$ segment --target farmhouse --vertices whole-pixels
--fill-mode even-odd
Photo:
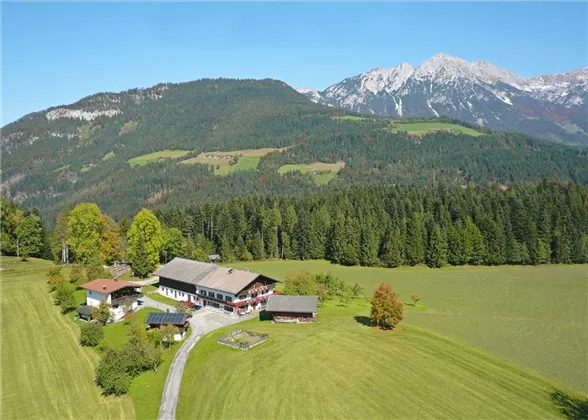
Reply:
[[[318,302],[318,296],[299,296],[277,295],[270,296],[266,307],[266,311],[271,313],[274,322],[279,323],[300,323],[315,322],[316,318]]]
[[[124,311],[123,306],[125,302],[130,301],[132,311],[138,307],[137,299],[143,297],[141,290],[141,286],[135,283],[114,279],[97,279],[79,286],[86,290],[86,304],[79,309],[78,313],[82,319],[88,319],[91,317],[92,309],[99,306],[101,302],[105,302],[111,305],[111,311],[114,321],[121,319],[124,315]]]
[[[176,258],[158,270],[154,274],[159,276],[159,293],[179,301],[186,301],[201,306],[217,310],[230,315],[240,315],[263,309],[275,286],[278,281],[264,275],[251,272],[222,267],[215,264],[206,263],[180,258]]]
[[[156,328],[160,328],[166,325],[171,325],[175,326],[179,329],[179,333],[174,335],[174,340],[179,341],[183,338],[186,332],[189,325],[188,319],[190,315],[179,313],[162,313],[150,312],[143,323],[148,324],[150,329]]]

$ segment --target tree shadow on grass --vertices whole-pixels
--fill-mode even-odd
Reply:
[[[362,325],[366,326],[373,327],[374,325],[372,321],[369,317],[365,316],[354,316],[355,321]]]
[[[553,390],[550,394],[550,398],[557,408],[559,412],[569,420],[579,420],[588,419],[588,399],[568,394],[559,390]]]

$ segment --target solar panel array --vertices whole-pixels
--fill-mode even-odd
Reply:
[[[186,322],[187,314],[177,313],[149,313],[145,319],[144,323],[153,325],[158,324],[167,324],[182,325]]]

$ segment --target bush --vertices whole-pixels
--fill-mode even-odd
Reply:
[[[101,387],[104,394],[109,395],[122,395],[128,392],[132,376],[125,371],[127,370],[126,356],[123,350],[113,349],[109,349],[99,363],[96,369],[96,384]]]
[[[48,279],[48,283],[50,287],[50,291],[56,290],[58,287],[64,283],[64,279],[62,274],[61,273],[61,267],[55,267],[51,269],[50,269],[48,273],[47,274]]]
[[[61,306],[62,313],[66,313],[73,309],[75,309],[77,305],[73,294],[73,290],[69,287],[62,281],[56,289],[54,296],[54,300],[55,304]]]
[[[104,336],[103,328],[100,324],[93,322],[86,322],[81,328],[81,334],[80,341],[81,345],[85,346],[94,347],[98,345]]]
[[[70,283],[78,285],[83,283],[86,279],[86,278],[83,267],[80,264],[76,264],[72,266],[69,278]]]

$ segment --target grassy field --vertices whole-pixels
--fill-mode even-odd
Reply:
[[[174,307],[176,306],[177,302],[176,300],[162,295],[157,292],[155,293],[148,293],[147,296],[153,299],[162,303],[170,305]]]
[[[316,325],[283,325],[253,320],[238,325],[252,331],[269,334],[269,341],[246,352],[232,349],[216,344],[216,339],[238,327],[232,326],[214,332],[200,341],[189,357],[183,377],[177,415],[178,419],[200,418],[213,419],[238,418],[314,418],[344,419],[385,418],[462,418],[466,419],[559,418],[558,413],[550,398],[554,385],[530,370],[406,323],[393,332],[377,330],[362,324],[370,309],[366,301],[358,300],[348,308],[337,306],[336,300],[320,310]]]
[[[178,158],[184,156],[191,152],[187,150],[163,150],[163,151],[142,155],[131,159],[127,161],[131,167],[142,166],[160,159],[169,158]]]
[[[368,295],[381,281],[389,282],[406,302],[411,292],[423,296],[422,304],[428,307],[429,311],[408,313],[405,322],[432,330],[446,336],[453,337],[536,370],[549,377],[565,381],[576,389],[588,392],[588,367],[586,363],[588,336],[588,321],[586,315],[588,304],[588,265],[567,266],[509,267],[450,267],[442,269],[414,268],[393,269],[337,266],[324,261],[261,262],[231,263],[234,268],[247,268],[282,280],[287,272],[304,269],[314,272],[331,272],[351,284],[358,282],[364,286]]]
[[[369,119],[365,117],[346,115],[342,116],[333,116],[332,118],[333,120],[346,121],[362,121],[367,120]]]
[[[257,169],[261,157],[267,154],[276,151],[285,149],[269,148],[264,148],[260,149],[247,149],[231,151],[227,151],[205,152],[196,157],[182,161],[183,164],[205,164],[213,166],[215,175],[224,175],[239,171],[253,170]],[[235,155],[240,157],[236,165],[230,165],[229,163]]]
[[[109,152],[103,156],[101,160],[104,161],[105,161],[111,158],[115,157],[115,153],[111,151],[112,152]]]
[[[127,340],[128,322],[124,321],[106,325],[104,329],[104,338],[101,344],[102,344],[106,347],[115,348],[121,348]],[[163,312],[153,308],[143,308],[134,313],[135,321],[142,325],[149,312]]]
[[[436,122],[407,123],[396,121],[392,121],[389,128],[393,132],[401,131],[405,131],[411,134],[422,135],[435,130],[443,130],[456,131],[460,133],[475,136],[479,136],[483,134],[462,125]]]
[[[2,270],[0,285],[1,295],[1,390],[1,407],[0,416],[4,419],[20,419],[37,418],[41,419],[90,418],[113,419],[134,418],[135,414],[131,398],[101,397],[99,390],[94,384],[94,367],[98,360],[98,355],[94,350],[83,348],[79,345],[79,331],[76,325],[60,314],[58,308],[53,304],[47,288],[45,274],[53,264],[47,261],[31,259],[29,263],[22,263],[15,258],[1,257]]]
[[[313,175],[315,183],[318,185],[325,185],[333,179],[337,177],[337,173],[344,168],[345,164],[344,162],[330,163],[318,162],[314,162],[310,164],[290,164],[284,165],[277,170],[282,175],[288,172],[298,171],[304,174],[312,171],[316,171]]]

